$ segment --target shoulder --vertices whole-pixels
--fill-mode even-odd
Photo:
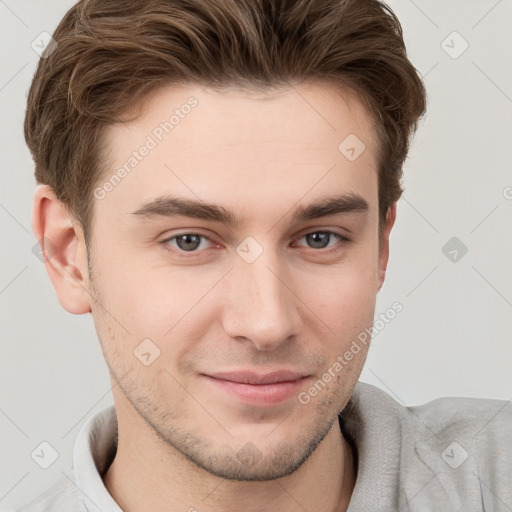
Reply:
[[[74,470],[71,470],[65,474],[55,483],[45,491],[16,512],[88,512],[81,498],[76,485]]]
[[[466,459],[472,459],[472,465],[479,476],[492,475],[498,472],[509,477],[512,483],[512,402],[504,400],[454,397],[446,397],[436,399],[426,404],[419,406],[407,407],[408,422],[415,424],[419,422],[421,426],[420,430],[426,433],[424,439],[429,439],[431,443],[441,450],[441,459],[451,467],[462,466]]]
[[[439,487],[438,495],[444,496],[456,510],[481,510],[476,504],[482,505],[484,510],[498,509],[503,503],[512,504],[512,402],[504,400],[457,397],[443,397],[419,406],[406,407],[406,432],[413,433],[415,462],[409,465],[408,470],[416,470],[419,464],[429,468],[434,479],[432,487]]]
[[[512,441],[512,401],[484,398],[450,397],[438,398],[424,404],[413,406],[406,406],[401,403],[398,397],[394,397],[377,387],[363,382],[358,382],[351,400],[357,402],[357,410],[366,412],[370,416],[377,416],[381,419],[393,419],[405,429],[410,426],[419,434],[424,428],[435,438],[448,438],[455,436],[471,437],[474,443],[484,447],[488,441],[497,438]]]
[[[504,400],[455,397],[443,397],[420,406],[407,407],[408,420],[411,426],[421,423],[415,445],[415,451],[421,461],[430,467],[436,478],[451,496],[457,496],[457,504],[464,506],[475,503],[482,503],[484,511],[498,509],[505,503],[512,506],[512,402]]]
[[[475,448],[480,456],[484,456],[485,452],[493,449],[498,442],[503,450],[503,443],[508,443],[509,449],[512,449],[512,402],[505,400],[458,397],[443,397],[419,406],[410,406],[405,408],[407,421],[420,422],[428,429],[435,438],[448,440],[454,438],[465,439],[469,445]]]
[[[372,453],[367,453],[365,461],[374,460],[381,452],[386,461],[382,465],[382,470],[393,471],[399,491],[399,499],[405,510],[463,510],[467,512],[498,509],[504,502],[512,508],[512,401],[503,400],[459,397],[442,397],[418,406],[406,406],[396,397],[374,386],[364,383],[358,383],[351,405],[352,419],[357,418],[355,426],[363,430],[362,434],[356,432],[360,440],[372,448]]]

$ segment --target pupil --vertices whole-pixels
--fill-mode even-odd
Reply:
[[[319,232],[308,235],[310,243],[312,240],[312,243],[313,247],[318,248],[322,248],[326,247],[327,243],[322,243],[327,241],[328,244],[329,237],[329,233],[325,233]]]
[[[183,235],[179,237],[178,236],[177,242],[181,250],[191,250],[195,249],[199,246],[200,242],[199,241],[199,237],[196,235]],[[179,243],[184,240],[186,241],[183,243]],[[190,245],[191,243],[192,247]]]

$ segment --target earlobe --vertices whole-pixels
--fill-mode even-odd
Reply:
[[[58,200],[50,186],[46,185],[38,185],[34,195],[32,217],[32,227],[35,235],[41,247],[42,258],[51,281],[56,291],[60,304],[69,312],[75,314],[83,314],[91,311],[88,277],[87,256],[87,251],[83,234],[80,224],[76,219],[72,219],[64,204]]]
[[[386,271],[389,258],[389,241],[390,233],[396,219],[396,202],[389,207],[386,216],[385,224],[383,230],[382,239],[379,250],[379,270],[378,287],[377,291],[380,291],[385,279]]]

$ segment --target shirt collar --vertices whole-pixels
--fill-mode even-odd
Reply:
[[[123,512],[110,494],[103,483],[102,476],[113,461],[117,448],[117,418],[114,404],[110,405],[93,416],[84,424],[77,437],[74,449],[73,458],[77,485],[81,492],[81,496],[89,512]]]

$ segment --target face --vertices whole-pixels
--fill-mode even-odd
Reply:
[[[372,325],[376,294],[381,285],[388,254],[378,242],[377,143],[369,115],[356,97],[318,84],[261,93],[189,87],[162,89],[150,98],[136,121],[110,127],[105,138],[109,171],[96,187],[92,236],[90,288],[92,315],[109,369],[115,382],[114,397],[124,416],[145,425],[158,440],[211,473],[228,479],[261,480],[285,476],[298,468],[337,424],[337,416],[350,397],[366,357],[365,345],[341,370],[337,364],[361,332]]]

